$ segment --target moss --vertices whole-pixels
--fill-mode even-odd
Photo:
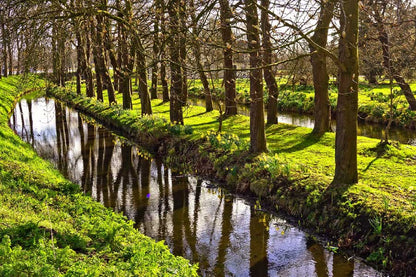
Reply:
[[[14,76],[0,79],[0,276],[60,276],[64,275],[75,276],[170,276],[196,276],[197,266],[193,266],[185,259],[173,256],[166,245],[158,243],[139,233],[125,217],[106,208],[89,197],[82,194],[79,187],[69,182],[49,163],[41,159],[28,144],[21,141],[7,125],[11,110],[24,92],[44,85],[41,80],[32,77],[30,82]],[[96,103],[91,103],[89,107],[96,107]],[[28,97],[36,97],[32,94]]]

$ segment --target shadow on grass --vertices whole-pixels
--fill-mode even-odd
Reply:
[[[208,113],[209,112],[202,112],[200,113],[189,116],[188,116],[184,119],[188,118],[191,118],[201,116]]]
[[[215,120],[212,121],[206,122],[195,124],[188,124],[191,126],[199,126],[210,125],[218,122]],[[187,123],[186,125],[188,125]]]
[[[306,148],[315,144],[320,141],[321,136],[318,136],[311,133],[308,134],[302,137],[302,139],[296,144],[290,147],[285,149],[282,149],[278,152],[286,153],[290,153],[300,151]]]
[[[158,103],[160,104],[154,105],[156,107],[165,105],[165,104],[169,102],[165,102],[161,101],[163,102]]]
[[[369,149],[369,150],[376,153],[376,157],[371,161],[370,162],[367,166],[363,171],[364,172],[366,172],[373,164],[376,161],[380,158],[386,153],[387,149],[387,146],[390,144],[387,142],[382,142],[375,145],[377,146]]]

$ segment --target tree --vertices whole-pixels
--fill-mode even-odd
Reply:
[[[121,15],[126,24],[119,23],[120,33],[119,44],[120,42],[119,49],[120,47],[119,53],[121,62],[119,87],[119,91],[123,96],[123,109],[132,109],[131,88],[131,75],[133,71],[134,64],[134,60],[136,52],[134,41],[131,37],[128,31],[128,26],[133,26],[132,17],[132,4],[130,0],[124,0],[124,6]]]
[[[317,135],[321,135],[326,132],[331,130],[331,106],[329,101],[328,88],[329,77],[327,71],[327,67],[326,54],[316,48],[312,45],[310,45],[311,55],[311,61],[313,76],[313,82],[315,91],[314,104],[314,126],[313,133]],[[323,48],[327,46],[328,31],[329,25],[333,16],[333,13],[335,2],[334,0],[330,0],[322,3],[321,2],[319,19],[316,25],[315,32],[311,38],[315,43]]]
[[[116,103],[114,87],[108,70],[108,69],[104,44],[104,19],[102,15],[98,14],[96,17],[96,25],[94,26],[96,30],[94,38],[95,40],[95,44],[96,66],[96,73],[99,75],[103,82],[104,86],[107,90],[109,104]],[[102,0],[99,7],[103,10],[107,9],[107,0]]]
[[[163,102],[168,102],[170,101],[169,96],[169,91],[167,79],[166,68],[166,45],[165,47],[166,41],[165,37],[166,33],[165,12],[166,8],[165,5],[165,1],[161,0],[156,0],[158,3],[158,13],[160,13],[160,17],[161,24],[160,28],[161,32],[161,36],[164,40],[160,42],[160,57],[161,61],[160,66],[160,75],[162,87],[162,96]],[[160,8],[160,12],[159,11]]]
[[[250,98],[251,102],[250,107],[250,152],[255,153],[267,152],[264,117],[263,94],[263,78],[261,66],[262,64],[262,59],[260,53],[260,40],[258,27],[259,25],[257,7],[255,0],[244,0],[245,8],[247,32],[248,49],[250,54]]]
[[[182,107],[183,93],[182,91],[183,87],[182,85],[183,79],[181,67],[181,60],[180,51],[178,46],[180,42],[180,35],[177,31],[179,24],[179,10],[180,0],[170,0],[167,5],[167,9],[169,16],[169,29],[170,33],[169,44],[170,60],[171,78],[170,101],[170,120],[172,123],[183,124],[183,116]]]
[[[193,52],[198,73],[203,86],[205,98],[206,106],[206,112],[209,112],[213,110],[211,91],[209,85],[208,79],[204,71],[201,59],[202,54],[201,53],[201,45],[200,41],[199,32],[200,27],[198,26],[198,22],[195,9],[194,0],[191,0],[190,3],[191,10],[192,30],[193,37],[192,44]]]
[[[153,56],[151,80],[151,86],[150,90],[151,98],[153,99],[157,99],[157,91],[158,71],[158,62],[160,53],[159,52],[159,44],[160,46],[159,37],[159,25],[161,12],[160,1],[156,0],[154,3],[154,12],[153,33]]]
[[[270,4],[270,0],[262,0],[261,3],[262,8],[261,11],[261,27],[262,31],[263,61],[264,66],[263,70],[264,74],[264,78],[266,83],[269,95],[267,106],[267,124],[278,124],[278,119],[277,115],[278,111],[278,98],[279,92],[277,82],[276,82],[271,64],[272,64],[272,54],[271,31],[271,26],[268,12]]]
[[[409,85],[401,74],[400,69],[400,65],[396,66],[394,65],[391,52],[391,44],[389,35],[386,29],[386,24],[383,17],[387,14],[389,8],[395,8],[397,14],[403,13],[402,12],[400,5],[395,7],[395,4],[389,5],[388,0],[384,0],[376,1],[370,0],[368,4],[372,8],[370,15],[373,19],[373,23],[378,33],[378,38],[381,44],[382,53],[383,57],[383,64],[387,72],[391,73],[391,75],[400,87],[408,102],[411,110],[416,110],[416,100],[414,95]],[[398,19],[396,24],[401,25],[402,23],[400,19]]]
[[[352,184],[358,182],[357,161],[357,126],[358,98],[358,4],[358,0],[341,0],[340,7],[341,12],[340,17],[339,52],[339,61],[340,65],[338,85],[337,119],[335,149],[335,175],[332,183],[336,185],[343,184]]]
[[[233,42],[233,36],[231,28],[231,20],[233,15],[229,6],[228,0],[219,0],[220,6],[221,33],[223,42],[224,51],[224,58],[223,62],[224,68],[224,78],[223,78],[225,90],[225,116],[237,115],[236,92],[235,75],[233,63],[233,52],[232,48]]]
[[[139,80],[139,94],[141,101],[141,111],[142,115],[145,114],[152,114],[151,100],[150,99],[148,89],[147,81],[146,66],[146,62],[145,64],[146,59],[144,53],[144,49],[140,39],[136,37],[138,49],[137,54],[137,68]]]

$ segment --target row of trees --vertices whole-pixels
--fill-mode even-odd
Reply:
[[[348,184],[357,182],[356,134],[359,64],[363,65],[371,82],[378,73],[374,58],[357,59],[359,46],[364,55],[372,51],[380,54],[385,74],[394,78],[400,86],[408,101],[411,109],[416,109],[416,100],[400,70],[410,67],[409,58],[414,56],[416,7],[408,0],[393,1],[389,0],[336,0],[318,1],[246,0],[242,1],[226,0],[157,0],[149,1],[127,0],[111,0],[29,1],[5,0],[0,12],[2,75],[34,71],[51,72],[51,78],[57,84],[65,87],[69,71],[76,74],[76,89],[79,94],[84,82],[87,96],[103,100],[105,89],[110,104],[116,103],[116,93],[122,94],[122,105],[124,109],[133,109],[131,95],[135,86],[140,97],[142,114],[152,114],[151,100],[158,97],[158,83],[162,88],[163,101],[170,101],[170,119],[172,123],[183,124],[183,109],[187,101],[188,78],[199,78],[204,88],[207,112],[213,109],[211,92],[215,89],[213,79],[221,76],[224,89],[225,116],[237,115],[236,92],[236,74],[247,71],[250,81],[250,152],[257,153],[267,151],[265,132],[263,85],[264,80],[269,96],[267,107],[267,124],[277,124],[278,85],[275,78],[277,70],[283,71],[287,65],[305,57],[310,57],[315,95],[315,126],[313,133],[320,135],[330,130],[330,107],[328,95],[328,64],[337,69],[338,91],[336,145],[336,168],[334,184]],[[401,34],[414,38],[404,46],[400,56],[397,43]],[[149,92],[148,78],[151,84]],[[392,31],[398,29],[400,34]]]

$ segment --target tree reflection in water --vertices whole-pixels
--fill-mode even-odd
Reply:
[[[362,264],[327,251],[321,245],[309,240],[307,235],[280,218],[258,211],[244,200],[226,193],[222,190],[212,186],[209,182],[167,169],[159,159],[147,159],[139,155],[136,147],[126,143],[121,143],[117,137],[103,127],[99,127],[87,122],[84,117],[52,100],[39,99],[34,101],[22,101],[18,106],[10,121],[10,125],[19,135],[33,146],[41,156],[48,159],[67,177],[81,186],[83,190],[105,205],[125,214],[141,232],[158,240],[164,240],[174,254],[181,255],[199,264],[202,275],[213,276],[331,276],[377,276],[377,272]]]

